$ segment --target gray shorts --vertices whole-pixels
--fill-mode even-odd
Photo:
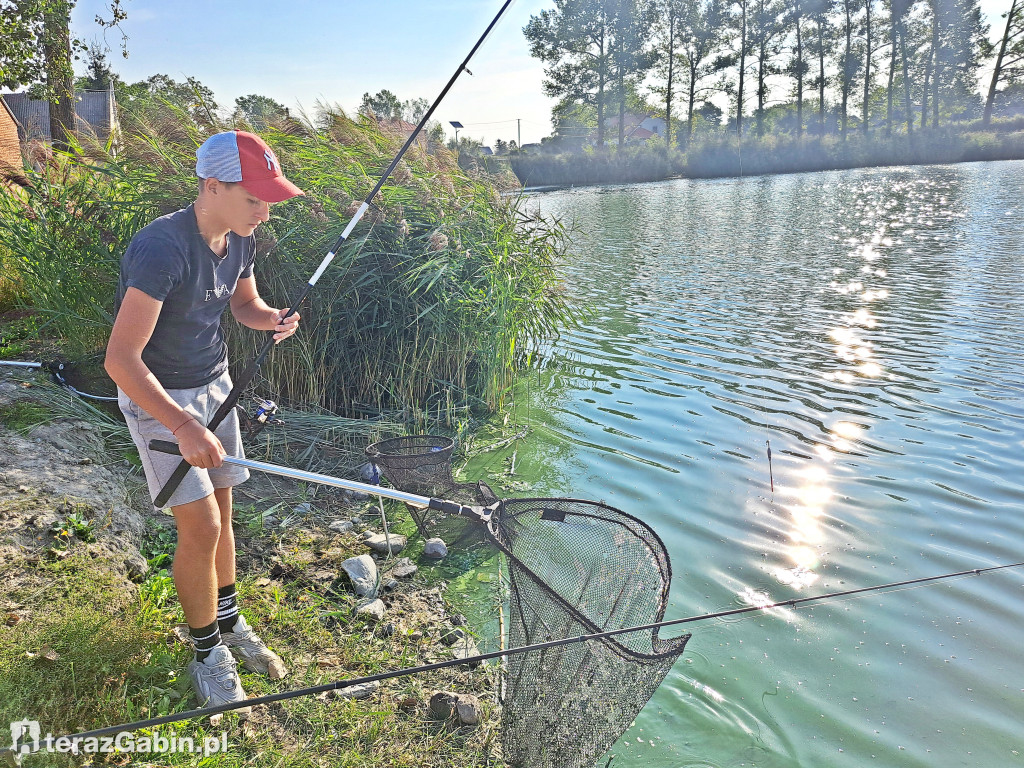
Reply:
[[[177,442],[170,430],[147,413],[118,388],[118,402],[139,452],[151,495],[154,500],[181,460],[180,456],[149,450],[149,440],[156,439]],[[250,478],[247,468],[226,464],[219,468],[203,469],[192,467],[170,498],[167,506],[172,507],[196,501],[211,495],[215,489],[231,487],[240,484]],[[203,386],[189,389],[167,389],[167,395],[202,424],[208,424],[219,406],[227,397],[233,384],[226,371],[222,376]],[[233,410],[214,432],[222,444],[228,456],[244,457],[237,414]]]

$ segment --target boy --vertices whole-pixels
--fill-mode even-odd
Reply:
[[[114,322],[104,366],[118,387],[119,403],[140,453],[151,494],[154,500],[180,459],[148,450],[150,439],[175,440],[192,468],[169,500],[179,536],[173,568],[176,589],[197,655],[187,668],[201,705],[213,706],[245,700],[235,657],[248,669],[279,678],[287,674],[283,663],[247,625],[238,612],[235,590],[235,549],[231,523],[233,486],[248,479],[247,469],[223,464],[223,455],[243,455],[238,420],[233,411],[212,433],[205,426],[231,389],[225,344],[219,321],[227,307],[238,322],[256,330],[273,330],[276,343],[295,333],[300,315],[269,307],[259,296],[253,274],[256,226],[269,218],[269,205],[304,193],[283,176],[274,152],[257,135],[233,130],[211,136],[197,151],[198,196],[191,206],[153,221],[135,236],[122,259]]]

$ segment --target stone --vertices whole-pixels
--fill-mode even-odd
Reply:
[[[309,502],[301,502],[292,509],[292,514],[303,516],[311,514],[313,510],[312,504]]]
[[[348,576],[352,584],[353,591],[359,596],[373,599],[377,595],[379,576],[377,566],[373,558],[368,555],[361,555],[341,562],[341,568]]]
[[[479,724],[483,717],[482,708],[478,699],[474,696],[470,694],[461,695],[456,708],[456,713],[460,724],[464,726],[473,726]]]
[[[480,651],[473,639],[469,636],[463,633],[463,637],[459,637],[451,644],[451,653],[453,659],[466,659],[478,656],[480,655]],[[472,660],[465,665],[474,668],[483,663],[479,660]],[[456,632],[461,632],[461,630],[453,630]]]
[[[134,581],[141,581],[149,572],[150,568],[149,564],[145,558],[138,554],[129,554],[124,561],[127,574],[130,579]]]
[[[447,646],[451,646],[460,640],[464,640],[467,636],[465,631],[457,627],[446,630],[440,635],[440,641]]]
[[[367,539],[363,542],[372,549],[380,553],[388,554],[389,548],[391,553],[396,553],[402,551],[405,547],[407,543],[407,537],[400,534],[375,534]]]
[[[470,694],[460,694],[452,692],[437,692],[430,698],[429,709],[431,715],[438,719],[446,720],[455,718],[461,726],[470,726],[479,724],[483,717],[482,707],[477,697]]]
[[[336,520],[329,524],[329,529],[338,533],[344,534],[353,531],[354,525],[351,520]]]
[[[380,485],[381,472],[379,468],[374,464],[367,462],[360,469],[360,479],[365,483],[376,485]]]
[[[418,567],[407,557],[403,557],[396,561],[391,571],[392,575],[397,578],[405,578],[410,577],[418,571]]]
[[[317,698],[321,700],[327,701],[340,698],[357,699],[364,699],[369,697],[381,686],[378,680],[338,689],[330,690],[318,695]]]
[[[369,498],[369,494],[356,490],[347,489],[343,491],[343,495],[347,498],[353,501],[363,501]]]
[[[384,617],[385,613],[385,606],[382,600],[378,599],[364,602],[358,605],[355,612],[359,616],[367,616],[377,621],[381,621]]]
[[[425,540],[424,547],[423,556],[433,559],[441,559],[447,556],[448,552],[447,546],[443,540],[435,537]]]
[[[449,620],[452,625],[458,627],[466,625],[467,621],[465,616],[461,613],[457,613],[450,616]]]

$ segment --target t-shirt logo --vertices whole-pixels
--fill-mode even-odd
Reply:
[[[206,290],[204,301],[209,302],[215,298],[219,299],[228,294],[229,290],[228,285],[222,284],[213,289]]]
[[[265,150],[264,157],[267,163],[268,170],[274,171],[275,170],[280,171],[278,160],[270,150]]]

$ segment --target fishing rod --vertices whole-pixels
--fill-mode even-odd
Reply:
[[[447,94],[463,71],[469,72],[467,64],[490,33],[513,0],[506,0],[501,8],[443,88],[371,191],[366,197],[333,246],[300,292],[290,304],[282,320],[291,316],[319,280],[373,200],[406,152],[412,145],[441,101]],[[212,431],[228,416],[241,396],[242,391],[253,379],[274,345],[274,338],[270,337],[252,362],[243,372],[206,427]],[[164,507],[191,467],[183,458],[154,501],[156,508]]]
[[[412,667],[261,696],[217,706],[195,709],[151,719],[97,729],[56,738],[48,737],[40,741],[49,747],[59,742],[66,745],[102,737],[226,712],[236,709],[278,702],[461,665],[474,665],[485,661],[572,644],[601,640],[628,633],[653,630],[713,619],[785,607],[793,608],[810,603],[974,575],[1024,566],[1024,561],[906,580],[813,596],[777,601],[768,604],[731,609],[677,619],[553,640],[544,642]]]

